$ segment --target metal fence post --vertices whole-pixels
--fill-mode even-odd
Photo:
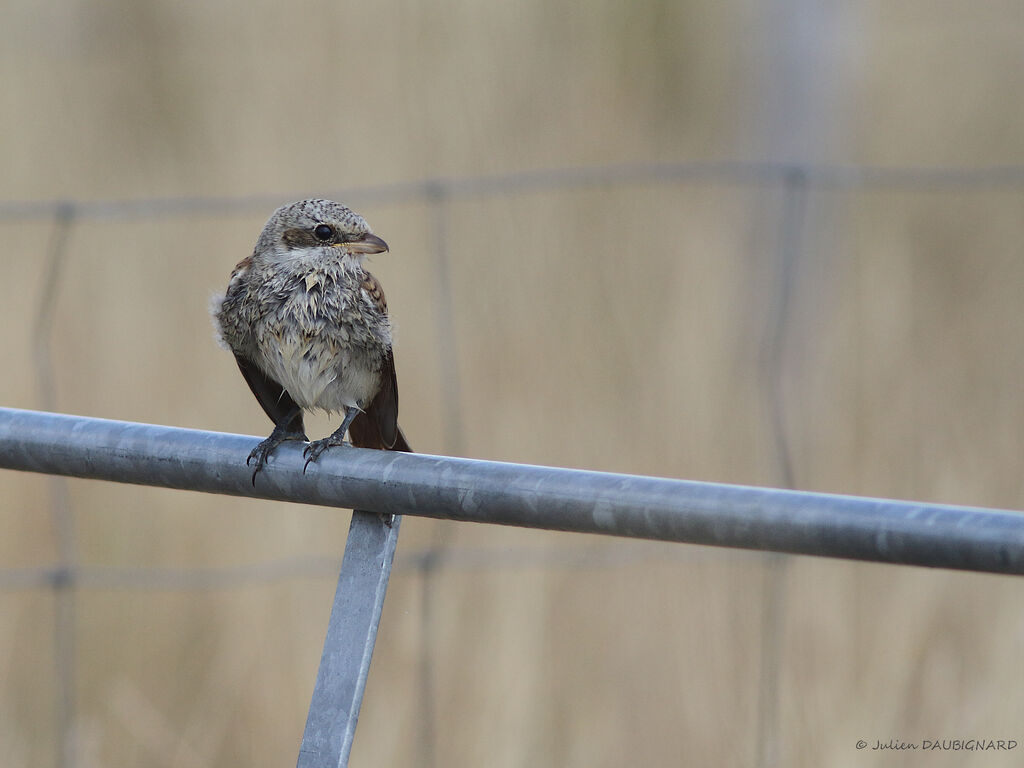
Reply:
[[[297,768],[343,768],[347,766],[367,678],[396,546],[401,518],[354,511],[352,519],[314,691],[297,762]]]

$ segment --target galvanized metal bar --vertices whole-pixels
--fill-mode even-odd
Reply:
[[[296,768],[344,768],[348,762],[366,683],[398,537],[401,517],[387,518],[372,513],[357,511],[353,514],[320,664]]]
[[[1015,512],[677,480],[351,448],[329,451],[304,475],[302,449],[298,444],[281,445],[253,487],[245,459],[258,438],[245,436],[0,408],[0,467],[155,486],[448,519],[903,564],[1024,575],[1024,515]]]

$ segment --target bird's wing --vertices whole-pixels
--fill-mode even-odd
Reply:
[[[355,417],[349,428],[352,444],[361,447],[412,452],[397,422],[398,412],[398,393],[393,354],[389,349],[381,373],[381,384],[377,393],[366,409]]]
[[[243,300],[247,287],[246,280],[254,258],[249,256],[238,263],[232,273],[227,290],[214,316],[222,342],[233,351],[236,362],[244,378],[263,409],[276,426],[285,428],[289,431],[305,434],[302,413],[282,385],[267,375],[247,356],[238,352],[240,340],[235,338],[230,342],[224,340],[227,335],[221,327],[220,317],[223,305],[229,303],[236,305]]]
[[[379,313],[386,318],[387,315],[387,304],[382,285],[373,274],[363,269],[360,286],[366,297],[372,302]]]
[[[305,440],[305,433],[302,412],[283,386],[260,370],[258,366],[246,357],[235,353],[235,360],[244,378],[263,409],[276,426],[284,427],[290,432],[302,433]]]
[[[397,422],[398,414],[398,391],[393,352],[389,347],[382,366],[379,390],[367,408],[355,418],[349,428],[349,433],[354,446],[412,452]],[[381,284],[371,273],[364,271],[361,286],[364,293],[382,315],[386,316],[387,312],[386,300]]]

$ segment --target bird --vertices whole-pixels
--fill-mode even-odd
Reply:
[[[240,372],[274,426],[272,433],[252,450],[245,463],[254,465],[252,484],[274,450],[285,441],[305,441],[303,472],[329,448],[344,445],[347,431],[353,446],[405,452],[412,451],[398,423],[398,393],[390,321],[382,284],[363,265],[366,256],[390,251],[385,241],[374,234],[364,218],[346,206],[327,199],[307,199],[280,207],[268,218],[251,255],[236,264],[224,293],[212,296],[211,311],[217,341],[233,354]],[[311,409],[343,414],[341,425],[328,437],[308,442],[302,416]]]

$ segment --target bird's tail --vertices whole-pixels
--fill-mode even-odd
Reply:
[[[396,427],[396,438],[393,445],[386,444],[376,423],[366,413],[360,412],[349,426],[349,434],[352,445],[357,447],[406,452],[413,452],[407,441],[400,427]]]
[[[397,436],[395,445],[389,450],[405,452],[413,452],[406,439],[403,432],[400,427],[397,427]]]

